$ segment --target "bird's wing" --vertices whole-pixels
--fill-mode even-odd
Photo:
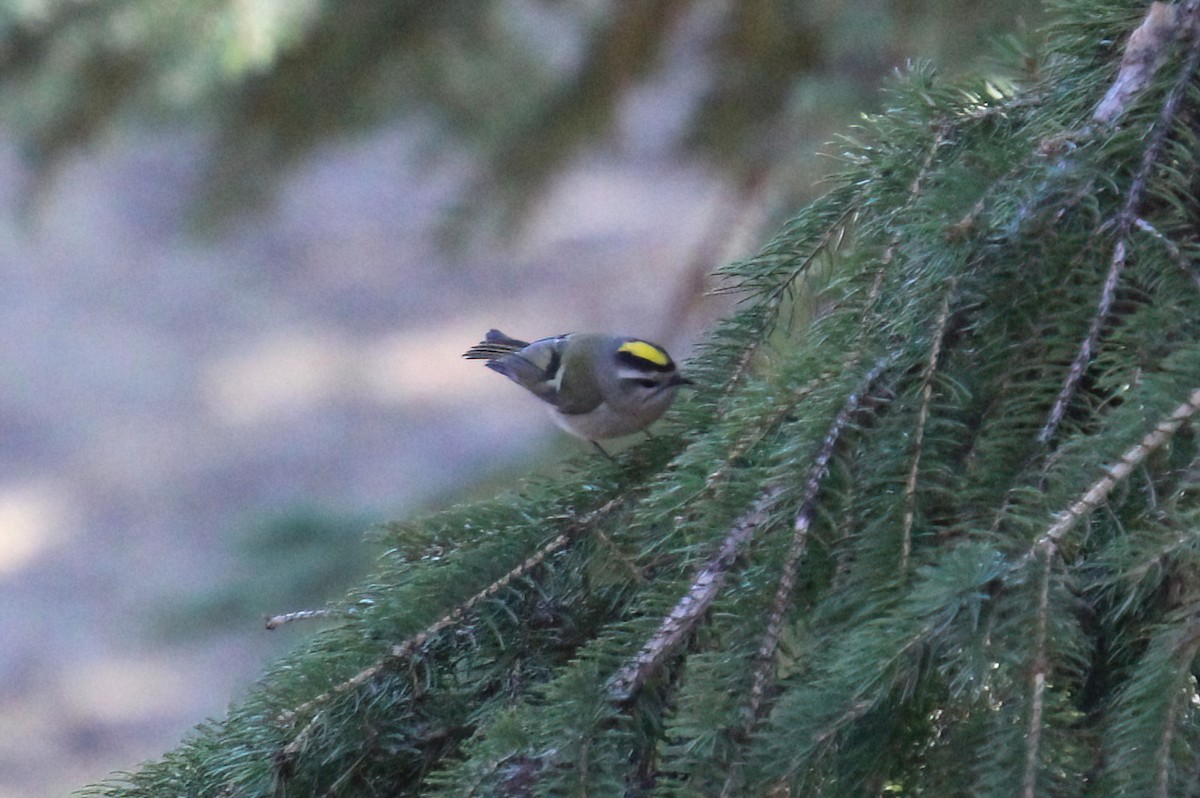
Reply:
[[[526,345],[518,351],[512,352],[497,356],[485,365],[504,375],[548,403],[558,406],[559,371],[562,365],[562,351],[565,341],[565,337],[542,339]]]
[[[484,340],[472,347],[462,356],[467,359],[480,359],[493,360],[514,353],[531,345],[530,343],[509,337],[498,330],[494,329],[488,331]]]
[[[563,384],[568,384],[572,386],[570,399],[559,396],[556,404],[558,411],[565,415],[579,415],[593,412],[603,401],[603,395],[595,374],[595,359],[600,356],[601,341],[598,336],[580,335],[573,343],[570,353],[562,357],[554,378],[556,387]]]

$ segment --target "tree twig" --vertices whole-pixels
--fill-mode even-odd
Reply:
[[[1049,622],[1049,584],[1055,552],[1051,550],[1044,550],[1045,563],[1039,579],[1038,608],[1034,644],[1034,655],[1031,667],[1029,715],[1025,735],[1026,753],[1022,792],[1022,798],[1036,798],[1037,775],[1039,771],[1040,751],[1045,703],[1046,675],[1048,660],[1046,651]]]
[[[861,388],[850,394],[831,425],[808,471],[800,501],[800,507],[793,526],[793,539],[783,565],[779,584],[773,603],[766,630],[757,655],[748,716],[750,723],[757,722],[763,703],[765,692],[784,619],[791,604],[800,562],[804,554],[816,499],[828,470],[829,463],[845,429],[851,422],[861,406],[862,400],[890,363],[892,357],[884,357],[879,360],[863,379]]]
[[[1038,766],[1045,705],[1049,601],[1049,579],[1062,539],[1106,499],[1116,485],[1126,478],[1153,453],[1166,443],[1183,424],[1200,410],[1200,389],[1195,389],[1190,396],[1107,469],[1102,477],[1090,486],[1081,498],[1071,504],[1021,558],[1017,565],[1024,565],[1037,556],[1044,557],[1044,562],[1039,581],[1038,610],[1033,661],[1031,669],[1029,714],[1025,736],[1026,754],[1022,793],[1023,798],[1034,798],[1036,793]]]
[[[1187,276],[1200,288],[1200,275],[1180,250],[1178,245],[1167,236],[1158,230],[1145,219],[1138,217],[1133,224],[1139,229],[1147,233],[1161,243],[1176,266],[1183,274]]]
[[[1040,443],[1047,444],[1053,439],[1098,344],[1103,327],[1107,320],[1115,298],[1116,288],[1126,265],[1126,241],[1122,236],[1115,245],[1109,271],[1102,287],[1100,300],[1087,334],[1068,370],[1067,375],[1044,424],[1037,437]]]
[[[1200,37],[1197,33],[1197,20],[1200,16],[1200,0],[1188,0],[1173,17],[1176,29],[1186,31],[1190,36],[1187,53],[1177,78],[1167,95],[1147,142],[1140,165],[1131,182],[1125,202],[1116,219],[1116,240],[1108,274],[1103,284],[1099,301],[1087,334],[1069,368],[1059,393],[1037,438],[1040,443],[1047,444],[1053,439],[1071,401],[1099,343],[1100,335],[1110,315],[1117,287],[1125,269],[1127,241],[1131,229],[1138,219],[1138,211],[1148,182],[1181,104],[1185,92],[1200,60]]]
[[[662,621],[658,630],[635,657],[621,668],[609,683],[608,690],[612,700],[619,702],[627,701],[692,630],[718,594],[733,563],[744,546],[769,518],[769,510],[783,490],[782,484],[776,483],[761,493],[748,512],[741,516],[730,529],[717,552],[693,580],[687,592]]]
[[[922,376],[921,404],[918,413],[916,426],[913,436],[913,458],[905,486],[905,496],[899,569],[902,575],[907,571],[911,548],[911,533],[915,517],[916,493],[925,431],[928,420],[933,391],[933,379],[937,369],[950,315],[950,299],[955,287],[952,280],[944,295],[941,309],[936,323],[928,360]]]
[[[906,202],[897,213],[910,207],[918,197],[923,182],[932,164],[938,150],[945,142],[951,129],[951,123],[943,123],[936,129],[935,138],[930,147],[909,188],[909,194]],[[881,263],[886,266],[890,264],[901,239],[901,232],[895,232],[881,257]]]
[[[631,698],[695,627],[717,596],[740,551],[769,519],[771,508],[784,490],[785,482],[775,482],[761,493],[749,511],[739,518],[727,534],[718,551],[693,580],[687,592],[676,604],[638,654],[621,668],[609,683],[609,694],[613,701],[623,702]],[[769,669],[795,581],[798,562],[803,553],[812,503],[827,472],[829,462],[843,431],[859,408],[863,397],[893,358],[889,356],[881,359],[863,379],[863,387],[848,396],[823,440],[808,470],[793,539],[760,652],[755,679],[760,696],[755,700],[753,689],[751,715],[757,712],[766,677],[758,678],[757,671]]]
[[[666,337],[669,332],[683,329],[703,298],[712,293],[709,289],[715,267],[744,257],[758,245],[761,231],[770,216],[769,209],[772,202],[770,172],[764,168],[755,169],[736,185],[732,186],[719,197],[706,225],[706,232],[695,245],[677,284],[674,297],[668,304],[669,311],[662,321],[661,337]]]
[[[767,320],[763,326],[769,328],[791,285],[816,262],[822,253],[836,250],[844,237],[848,225],[858,209],[848,206],[832,223],[828,225],[806,255],[796,264],[787,278],[779,280],[774,288],[765,294],[762,304]],[[728,395],[734,390],[748,371],[755,356],[767,338],[765,334],[745,346],[723,384],[723,394]],[[742,288],[738,285],[714,289],[714,293],[731,293]]]
[[[1026,562],[1043,549],[1054,550],[1065,536],[1080,521],[1086,517],[1104,501],[1116,485],[1124,479],[1154,452],[1168,441],[1183,424],[1200,410],[1200,387],[1132,447],[1122,454],[1116,463],[1106,468],[1105,473],[1077,500],[1069,506],[1022,557],[1021,562]]]
[[[767,418],[759,418],[750,432],[739,439],[724,458],[720,466],[711,472],[707,478],[704,485],[692,500],[713,492],[734,467],[734,463],[750,451],[785,418],[794,411],[795,407],[832,376],[830,372],[823,372],[790,395],[787,401],[777,402],[777,406]]]
[[[343,694],[368,682],[396,661],[407,658],[423,646],[435,635],[458,622],[484,601],[494,596],[513,582],[540,565],[551,555],[567,546],[579,532],[626,500],[626,496],[619,496],[575,521],[568,530],[558,535],[517,566],[421,631],[392,646],[387,653],[373,664],[317,696],[292,709],[280,713],[277,720],[282,724],[291,724],[303,715]],[[286,762],[300,752],[321,717],[318,712],[281,751],[281,758]]]
[[[761,717],[784,619],[791,605],[800,563],[806,551],[808,534],[816,504],[816,498],[828,470],[829,463],[845,429],[851,422],[861,406],[862,400],[894,358],[887,356],[879,359],[871,370],[864,376],[861,387],[849,395],[830,427],[808,470],[798,512],[793,525],[793,538],[784,562],[768,622],[756,656],[750,693],[750,701],[745,710],[745,719],[741,730],[743,735],[748,734]],[[729,794],[738,776],[739,768],[731,766],[722,791],[723,796]]]
[[[1170,695],[1167,716],[1164,723],[1163,732],[1156,757],[1157,773],[1157,788],[1156,795],[1160,798],[1167,798],[1171,795],[1170,786],[1170,779],[1172,759],[1171,753],[1181,705],[1193,692],[1190,688],[1190,668],[1181,669],[1189,684],[1189,688],[1185,690],[1181,685],[1176,684]],[[1193,615],[1180,644],[1175,651],[1179,661],[1185,663],[1193,662],[1200,647],[1200,616]]]
[[[1130,101],[1141,92],[1164,62],[1177,29],[1178,6],[1160,2],[1153,2],[1143,22],[1131,35],[1126,45],[1117,77],[1093,113],[1093,119],[1103,124],[1110,124],[1125,112]]]
[[[301,610],[280,614],[270,617],[265,620],[265,628],[268,630],[274,630],[285,624],[297,621],[325,618],[340,614],[333,609],[325,609]]]

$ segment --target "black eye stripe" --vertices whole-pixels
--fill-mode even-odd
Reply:
[[[556,377],[561,365],[561,352],[556,348],[552,351],[550,360],[545,370],[546,379],[551,381]]]

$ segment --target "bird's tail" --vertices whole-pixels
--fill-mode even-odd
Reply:
[[[488,331],[483,341],[467,350],[462,357],[469,359],[477,359],[492,360],[517,351],[529,346],[529,342],[514,339],[507,336],[498,330],[493,329]]]

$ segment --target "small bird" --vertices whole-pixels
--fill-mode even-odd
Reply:
[[[693,383],[681,375],[675,363],[662,347],[638,338],[603,334],[573,333],[528,342],[514,339],[494,329],[488,332],[484,340],[467,351],[464,358],[487,360],[486,366],[502,374],[547,403],[554,421],[565,430],[587,440],[607,456],[597,441],[626,435],[645,429],[665,412],[674,399],[679,387]]]

